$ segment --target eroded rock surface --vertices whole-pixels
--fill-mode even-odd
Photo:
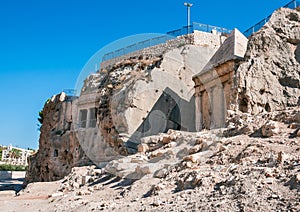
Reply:
[[[198,68],[202,68],[217,49],[222,37],[208,33],[198,33],[198,38],[204,35],[207,43],[214,39],[213,46],[201,41],[198,45],[180,45],[167,50],[163,55],[143,55],[127,58],[110,65],[87,77],[79,97],[68,97],[64,94],[57,95],[48,102],[43,109],[44,121],[42,126],[38,153],[30,159],[28,173],[26,178],[27,182],[42,181],[49,181],[61,179],[71,171],[72,167],[89,162],[88,157],[93,163],[98,165],[116,158],[130,154],[135,153],[142,137],[153,135],[162,132],[166,132],[170,129],[194,131],[194,114],[193,83],[191,76],[197,72]],[[89,118],[91,109],[97,111],[92,124]],[[86,119],[82,120],[82,109],[85,113]]]
[[[94,94],[95,102],[98,109],[98,128],[105,141],[115,148],[116,151],[123,155],[129,154],[136,151],[142,137],[153,135],[162,132],[166,132],[171,129],[190,131],[195,131],[194,110],[195,105],[193,93],[194,87],[191,77],[205,65],[216,50],[217,46],[212,46],[204,45],[185,45],[171,50],[160,56],[146,55],[138,57],[132,57],[118,62],[101,70],[97,73],[92,75],[86,80],[82,90],[82,96],[87,95]]]
[[[239,109],[243,112],[249,112],[253,114],[257,114],[263,111],[274,111],[284,109],[287,107],[299,105],[300,101],[300,75],[299,51],[300,41],[300,11],[281,8],[273,13],[267,24],[260,30],[249,38],[248,48],[245,57],[245,63],[241,64],[237,72],[239,78],[238,87],[238,91]]]
[[[39,149],[37,153],[29,158],[29,166],[26,175],[25,183],[34,182],[41,182],[58,180],[70,173],[72,167],[88,164],[90,160],[86,156],[79,143],[76,133],[71,131],[70,129],[72,121],[70,116],[66,115],[66,108],[72,103],[72,99],[64,93],[53,97],[47,101],[43,109],[43,123],[40,130],[41,131],[39,143]]]

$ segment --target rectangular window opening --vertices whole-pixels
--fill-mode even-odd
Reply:
[[[58,150],[56,149],[55,148],[53,156],[56,157],[58,157]]]
[[[91,128],[95,128],[97,123],[97,108],[90,108],[89,111],[90,109],[89,114],[89,127]]]
[[[87,120],[87,110],[85,109],[81,110],[80,109],[79,116],[79,127],[82,128],[86,128]]]

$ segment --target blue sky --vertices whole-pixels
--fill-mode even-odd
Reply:
[[[0,126],[0,144],[5,145],[11,144],[25,148],[37,148],[39,133],[37,129],[37,123],[38,113],[42,108],[46,100],[53,95],[67,88],[74,88],[77,78],[85,64],[94,53],[109,43],[124,37],[141,33],[164,33],[181,27],[186,24],[186,9],[183,5],[184,1],[178,0],[157,0],[145,1],[129,0],[125,1],[75,0],[11,0],[7,1],[1,0],[0,5],[0,96],[1,106],[0,115],[1,119]],[[190,0],[194,4],[191,10],[191,21],[229,28],[238,28],[242,32],[271,13],[277,8],[289,2],[284,0],[248,1],[226,1]]]

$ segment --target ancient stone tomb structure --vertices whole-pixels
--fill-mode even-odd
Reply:
[[[201,71],[197,74],[193,76],[193,80],[195,83],[195,120],[196,130],[217,128],[224,127],[227,109],[234,109],[233,106],[235,101],[236,73],[240,60],[243,59],[247,48],[247,43],[248,39],[240,32],[235,28],[232,33],[224,42]]]

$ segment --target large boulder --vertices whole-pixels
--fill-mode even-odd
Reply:
[[[245,62],[240,65],[237,72],[238,76],[238,108],[244,112],[249,112],[253,114],[257,114],[263,111],[273,111],[283,109],[287,107],[299,105],[300,101],[300,78],[299,74],[300,68],[300,11],[284,8],[280,8],[272,14],[271,18],[263,28],[249,38],[248,48],[245,57]]]

